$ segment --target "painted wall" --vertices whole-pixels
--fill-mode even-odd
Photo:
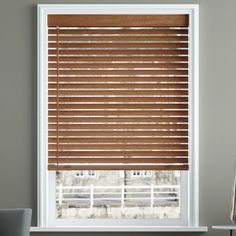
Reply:
[[[236,105],[236,27],[235,0],[174,0],[170,1],[160,0],[147,1],[150,3],[200,3],[200,9],[200,221],[201,225],[229,224],[230,200],[236,154]],[[0,208],[15,207],[31,207],[33,211],[33,224],[36,225],[36,182],[36,126],[37,122],[36,105],[36,65],[37,61],[36,48],[36,3],[54,3],[54,0],[0,0],[0,7]],[[107,1],[84,1],[84,3],[128,3],[125,0]],[[218,232],[211,230],[206,235],[226,235],[226,232]],[[130,0],[129,3],[147,3],[143,0]],[[44,235],[58,235],[53,233],[33,233],[37,236]],[[69,3],[65,0],[59,0],[55,3]],[[95,235],[95,233],[80,233],[80,235]],[[135,233],[136,236],[143,236],[145,233]],[[70,0],[70,4],[82,2]],[[68,233],[61,233],[62,236],[72,235]],[[112,233],[119,236],[121,233]],[[97,233],[98,236],[104,233]]]

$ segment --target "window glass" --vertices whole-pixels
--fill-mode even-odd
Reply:
[[[59,171],[56,175],[56,214],[58,219],[97,219],[101,218],[118,219],[144,219],[148,218],[163,219],[165,218],[176,219],[180,218],[180,175],[179,171],[81,171],[75,172],[84,178],[78,178],[69,171]],[[150,178],[143,178],[144,176]]]

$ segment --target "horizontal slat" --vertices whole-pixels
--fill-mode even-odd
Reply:
[[[160,35],[164,34],[171,35],[188,34],[188,29],[174,28],[165,29],[157,28],[148,29],[146,28],[141,28],[137,29],[133,28],[128,29],[120,28],[116,29],[112,28],[103,29],[105,28],[96,29],[92,28],[88,29],[89,28],[83,28],[77,29],[79,28],[75,28],[73,29],[59,29],[60,36],[61,35],[73,35],[94,34],[98,35],[98,34],[102,35],[111,34],[125,34],[132,35],[139,34],[137,35],[144,34],[148,35],[155,34]],[[52,28],[49,28],[48,33],[50,35],[57,34],[57,30]]]
[[[66,144],[58,144],[60,145],[54,144],[49,144],[48,148],[50,151],[59,148],[59,150],[118,150],[116,149],[123,150],[171,150],[186,150],[188,149],[188,145],[184,144],[178,144],[180,145],[172,144],[164,144],[160,145],[156,144],[135,144],[131,145],[125,144],[109,144],[105,143],[107,144]]]
[[[188,128],[188,124],[58,124],[60,125],[54,124],[49,124],[49,129],[55,129],[58,127],[59,130],[74,129],[72,130],[79,129],[100,129],[104,130],[109,129],[152,129],[186,129]]]
[[[180,110],[184,109],[188,109],[188,104],[49,104],[48,107],[50,109],[82,109],[86,110],[91,109],[97,109],[95,110],[102,109],[176,109]]]
[[[189,18],[187,14],[176,14],[170,15],[172,14],[147,15],[141,14],[143,15],[126,15],[128,14],[122,15],[117,14],[109,15],[103,15],[105,14],[99,15],[96,14],[90,15],[83,14],[79,15],[75,14],[65,15],[59,15],[53,14],[48,16],[48,27],[53,27],[57,26],[64,27],[119,27],[156,27],[154,26],[163,27],[187,27],[189,24]]]
[[[180,83],[176,84],[178,83],[169,84],[171,83],[161,84],[163,83],[156,84],[152,84],[148,83],[144,84],[126,84],[128,83],[122,84],[88,84],[70,83],[49,83],[48,86],[49,89],[57,89],[57,85],[59,90],[60,89],[106,89],[135,89],[139,88],[144,89],[142,88],[157,89],[186,89],[188,88],[188,84]]]
[[[188,118],[186,117],[148,117],[150,116],[138,118],[138,117],[93,117],[62,117],[60,116],[58,120],[60,122],[85,122],[89,123],[100,122],[107,122],[105,123],[114,122],[123,122],[127,123],[127,122],[131,123],[136,122],[148,122],[152,123],[161,122],[171,122],[186,123],[188,122]],[[56,116],[54,117],[48,117],[49,122],[56,122],[57,120]]]
[[[48,68],[58,68],[62,69],[67,68],[75,69],[78,68],[87,69],[100,68],[105,69],[112,68],[110,69],[117,68],[155,68],[153,69],[160,68],[177,68],[181,69],[188,68],[188,63],[95,63],[97,64],[91,63],[48,63]]]
[[[188,115],[188,111],[181,111],[177,110],[165,111],[154,111],[150,110],[142,111],[123,110],[109,111],[72,111],[74,110],[68,111],[62,111],[64,110],[60,111],[60,116],[136,116],[134,117],[141,116],[148,116],[146,115],[153,116],[170,116],[168,117],[175,116],[186,116]],[[50,116],[56,116],[58,112],[54,111],[49,111],[48,114]]]
[[[187,164],[185,165],[172,165],[174,164],[166,165],[121,165],[57,165],[49,164],[48,166],[48,170],[188,170],[189,168]]]
[[[163,143],[172,145],[172,143],[176,143],[181,144],[185,143],[186,145],[188,142],[188,138],[182,138],[184,137],[178,138],[155,138],[147,137],[149,138],[144,137],[138,138],[139,137],[131,138],[118,138],[114,137],[116,138],[59,138],[59,143],[84,143],[111,143],[115,144],[120,143],[126,143],[124,144],[131,143],[138,143],[141,145],[143,145],[145,143]],[[57,141],[57,139],[55,138],[49,138],[48,141],[50,143],[56,143]]]
[[[156,136],[163,137],[167,136],[180,137],[187,137],[188,135],[188,131],[59,131],[58,134],[61,137],[77,137],[88,136],[90,137],[95,136],[93,137],[103,136],[107,137],[108,136],[116,136],[114,137],[123,136],[121,137],[133,136],[133,138],[140,136],[141,137],[147,136],[154,137],[158,137]],[[49,131],[48,133],[49,137],[57,136],[57,132],[55,131]]]
[[[59,95],[66,95],[70,96],[75,95],[79,96],[84,95],[86,96],[91,95],[96,95],[100,96],[107,95],[128,96],[132,96],[136,95],[137,96],[146,95],[151,96],[166,95],[173,96],[184,95],[188,95],[188,90],[59,90]],[[49,90],[48,93],[49,96],[53,95],[57,95],[57,91],[55,90]]]
[[[188,68],[188,63],[98,63],[94,64],[90,63],[49,63],[48,66],[48,68],[61,68],[59,69],[66,68],[70,68],[74,69],[79,68],[85,69],[96,68],[100,69],[103,68],[133,68],[131,69],[140,68],[155,68],[153,69],[160,68]]]
[[[188,84],[181,83],[169,84],[171,83],[165,84],[89,84],[69,83],[57,83],[59,84],[53,83],[54,84],[49,83],[48,86],[49,89],[68,89],[114,89],[158,89],[186,89],[188,88]]]
[[[60,71],[54,70],[48,70],[48,74],[51,75],[58,75],[56,74],[63,75],[188,75],[188,70],[135,70],[129,69],[131,70],[126,69],[128,70],[58,70]]]
[[[158,36],[127,36],[123,35],[107,36],[101,35],[103,36],[97,36],[99,35],[94,36],[88,35],[90,36],[83,36],[79,35],[73,36],[75,35],[65,36],[61,36],[60,33],[60,29],[59,32],[59,36],[49,36],[48,39],[49,43],[51,41],[55,41],[59,40],[59,42],[66,41],[64,42],[71,41],[83,41],[81,42],[94,41],[115,41],[113,42],[120,41],[176,41],[186,41],[188,40],[188,36],[176,35],[178,36],[168,36],[164,35]]]
[[[127,57],[117,56],[112,56],[114,55],[100,57],[91,55],[92,56],[80,56],[82,57],[74,56],[60,56],[59,58],[51,56],[48,57],[48,61],[51,62],[57,62],[57,60],[60,62],[76,62],[80,61],[91,62],[109,62],[126,61],[130,62],[137,61],[145,61],[156,62],[154,61],[161,62],[184,62],[188,61],[188,57],[186,56],[131,56]]]
[[[117,49],[121,48],[126,49],[134,49],[154,48],[152,49],[165,48],[188,48],[188,43],[108,43],[110,42],[102,43],[56,43],[50,43],[49,41],[48,46],[50,48],[55,48],[59,47],[59,49],[67,49],[71,48],[75,49],[80,48],[85,48],[86,50],[90,48],[96,48]]]
[[[85,103],[83,104],[90,103],[108,103],[112,102],[113,104],[116,103],[122,103],[120,104],[129,103],[144,103],[146,102],[154,104],[152,105],[157,105],[154,103],[183,103],[181,102],[187,103],[188,101],[188,97],[171,97],[165,96],[167,97],[59,97],[58,101],[56,97],[48,97],[48,101],[49,103],[53,103],[59,101],[59,103]]]
[[[135,163],[188,163],[188,158],[109,158],[109,161],[108,158],[49,158],[48,161],[48,163],[65,163],[63,164],[70,163],[132,163],[130,164]]]
[[[59,52],[56,50],[49,49],[48,52],[49,55],[57,55],[58,52],[59,56],[64,55],[107,55],[111,56],[118,55],[180,55],[186,55],[188,54],[188,50],[186,49],[165,49],[155,50],[145,49],[147,50],[139,49],[132,50],[130,49],[120,50],[112,49],[114,50],[109,49],[95,50],[87,50],[89,49],[83,50],[59,50]]]
[[[88,157],[97,156],[97,157],[102,156],[128,156],[126,157],[135,156],[140,156],[144,157],[151,156],[155,157],[156,156],[188,156],[188,151],[59,151],[58,154],[60,157],[67,156],[75,156],[80,157],[84,156]],[[57,156],[57,151],[48,151],[48,155],[51,156]]]
[[[78,77],[66,76],[68,77],[63,76],[61,77],[59,77],[58,80],[60,82],[71,82],[75,83],[76,82],[81,83],[79,82],[87,83],[94,82],[98,83],[103,82],[103,83],[112,82],[119,82],[117,83],[123,82],[127,82],[125,83],[132,82],[141,82],[145,83],[152,82],[152,83],[157,82],[169,82],[167,83],[174,82],[180,82],[180,83],[184,82],[188,82],[188,77],[184,76],[179,76],[181,77],[175,76],[170,77],[166,76],[157,77],[143,76],[142,77],[136,76],[128,76],[124,77],[122,76],[116,77],[112,77],[108,76],[104,77],[100,76],[101,77]],[[57,78],[55,75],[54,77],[50,76],[49,77],[49,82],[57,82]]]

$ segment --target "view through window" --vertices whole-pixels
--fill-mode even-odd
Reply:
[[[146,219],[150,218],[161,219],[178,219],[180,216],[180,171],[104,171],[58,171],[56,175],[56,214],[58,219],[72,218],[73,219],[97,219],[101,218],[118,219]]]

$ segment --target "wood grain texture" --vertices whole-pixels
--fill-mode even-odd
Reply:
[[[89,15],[84,14],[82,15],[78,15],[74,14],[68,15],[60,15],[55,14],[51,15],[48,15],[48,27],[54,27],[58,26],[63,27],[158,27],[187,27],[189,24],[189,19],[188,15],[178,15],[172,14],[164,15],[130,15],[126,14],[122,15],[117,14],[109,15],[95,15],[97,14]]]
[[[59,144],[59,149],[62,150],[111,150],[109,151],[116,150],[143,150],[188,150],[188,145],[184,144],[157,144],[110,144],[104,143],[102,144]],[[55,144],[49,144],[49,150],[57,150],[57,145]],[[152,161],[155,162],[155,160]],[[106,160],[107,162],[107,157]]]
[[[189,58],[188,54],[189,40],[188,31],[189,15],[88,15],[48,15],[48,157],[48,170],[171,170],[188,170],[189,140],[189,69]]]
[[[188,144],[188,138],[184,137],[160,137],[156,138],[150,137],[130,137],[126,138],[112,137],[106,137],[100,138],[102,137],[97,138],[93,138],[89,137],[83,138],[71,137],[73,138],[59,138],[59,142],[60,144],[67,143],[75,144],[76,143],[80,143],[84,144],[84,143],[88,144],[93,143],[91,144],[98,143],[104,143],[108,144],[110,143],[114,144],[123,143],[127,144],[127,143],[146,144],[144,143],[168,144],[172,145],[173,144]],[[55,138],[51,137],[49,137],[48,141],[50,144],[54,144],[56,140]]]
[[[53,171],[60,170],[64,171],[73,170],[109,170],[107,171],[114,170],[154,170],[158,171],[163,170],[183,170],[187,171],[189,168],[188,164],[183,165],[175,165],[171,164],[167,165],[148,165],[144,163],[145,164],[135,165],[129,165],[125,164],[121,165],[93,165],[95,164],[91,165],[60,165],[54,164],[56,165],[50,164],[48,166],[48,170],[55,170]]]
[[[105,49],[142,49],[157,49],[164,48],[168,49],[177,48],[188,48],[188,43],[183,42],[183,43],[136,43],[116,43],[116,42],[96,43],[71,43],[73,42],[67,43],[59,43],[59,45],[56,44],[58,43],[50,43],[49,41],[48,46],[50,48],[57,48],[57,46],[61,49],[98,49],[96,48]]]
[[[106,56],[100,57],[102,56],[96,56],[90,55],[92,56],[80,56],[82,57],[76,56],[62,56],[58,58],[59,62],[88,62],[92,63],[105,62],[119,62],[123,61],[128,62],[138,61],[138,62],[142,61],[159,62],[187,62],[189,57],[185,56],[130,56],[126,57],[122,56],[113,56],[115,55]],[[51,56],[48,57],[49,62],[55,62],[57,61],[57,57]]]
[[[111,76],[73,76],[60,76],[58,79],[59,82],[63,82],[63,83],[67,82],[74,83],[81,83],[79,82],[85,83],[89,83],[93,82],[98,83],[104,82],[103,83],[113,82],[122,83],[122,82],[129,83],[127,82],[133,83],[142,82],[142,84],[149,83],[149,82],[153,83],[156,82],[156,83],[160,82],[164,83],[177,82],[183,83],[183,82],[187,83],[190,79],[186,76],[170,76],[172,77],[166,76],[143,76],[137,75],[139,76],[132,75],[134,76],[121,76],[117,77]],[[49,83],[58,81],[57,80],[57,78],[49,75],[48,80]]]
[[[97,41],[95,42],[104,41],[114,41],[112,42],[121,41],[125,41],[123,42],[130,41],[142,41],[146,42],[151,41],[186,41],[188,40],[188,36],[167,36],[163,35],[159,36],[128,36],[124,35],[120,36],[112,36],[114,35],[108,36],[103,36],[105,35],[100,36],[96,35],[97,36],[80,36],[82,35],[76,36],[78,35],[63,36],[59,35],[61,36],[59,38],[60,42],[66,41],[64,42],[71,41],[78,41],[83,42],[92,41],[90,42]],[[57,40],[57,36],[48,36],[48,41],[55,41]]]
[[[188,29],[179,28],[152,28],[154,29],[141,28],[137,29],[133,28],[126,29],[122,28],[117,29],[111,28],[98,28],[96,29],[92,28],[88,29],[86,28],[82,28],[78,29],[77,27],[73,29],[63,28],[65,29],[60,29],[60,35],[94,35],[92,34],[99,35],[108,35],[114,34],[129,35],[138,35],[142,34],[147,35],[161,35],[165,34],[170,35],[184,35],[188,34]],[[53,35],[57,34],[57,33],[56,29],[48,28],[48,33],[49,35]]]
[[[140,48],[136,49],[124,49],[126,50],[118,49],[108,49],[105,48],[101,49],[91,49],[81,50],[77,49],[75,50],[67,49],[59,50],[59,56],[66,55],[110,55],[158,55],[188,55],[188,49],[165,49],[167,48],[161,49],[144,49]],[[56,55],[57,51],[58,50],[53,49],[49,49],[48,52],[49,55]]]
[[[48,161],[48,163],[92,163],[132,163],[143,163],[143,158],[99,158],[49,158]],[[146,158],[145,161],[147,163],[188,163],[188,158]]]
[[[102,111],[90,110],[89,111],[83,110],[82,111],[72,110],[67,111],[61,110],[59,115],[62,117],[63,116],[73,117],[86,116],[102,116],[100,117],[115,116],[117,117],[122,116],[131,116],[135,117],[144,116],[148,117],[149,116],[165,116],[169,117],[182,116],[188,116],[188,111],[182,110],[161,111],[149,110],[144,110],[146,111],[141,110],[135,111],[137,110],[106,110]],[[49,110],[48,113],[49,116],[56,116],[58,112]]]
[[[152,109],[150,110],[161,109],[165,110],[172,109],[177,109],[179,110],[188,109],[188,104],[141,104],[69,104],[71,103],[63,104],[56,103],[54,104],[49,104],[48,106],[49,110],[57,109],[62,110],[64,111],[73,109],[76,110],[76,109],[83,110],[95,110],[120,109],[124,110],[135,109],[145,109],[143,110]]]
[[[72,130],[80,129],[97,130],[101,129],[102,130],[108,130],[112,129],[121,130],[131,129],[134,130],[149,129],[153,130],[154,129],[169,129],[173,130],[188,129],[188,125],[186,124],[49,124],[49,126],[48,126],[50,130],[52,129],[67,130],[74,129]]]
[[[150,103],[153,105],[165,103],[178,103],[181,107],[183,103],[187,103],[188,101],[188,97],[184,96],[177,96],[171,97],[167,96],[147,97],[144,96],[140,97],[124,97],[126,96],[120,97],[60,97],[59,99],[59,103],[81,103],[86,104],[91,103],[95,104],[106,103],[120,104],[141,103]],[[57,100],[55,96],[51,96],[47,99],[49,103],[53,103],[57,102]]]
[[[172,117],[168,116],[164,117],[153,117],[148,116],[144,117],[59,117],[59,122],[63,122],[67,123],[67,122],[71,123],[75,122],[76,123],[80,122],[87,123],[113,123],[123,123],[121,122],[130,123],[135,123],[139,122],[146,123],[159,123],[157,122],[166,123],[187,123],[188,121],[188,117]],[[50,122],[56,123],[56,117],[51,116],[47,118],[50,124]]]
[[[175,137],[188,137],[188,131],[59,131],[59,137],[134,137],[132,138],[141,137],[168,137],[166,136]],[[49,131],[48,133],[49,137],[55,137],[57,136],[57,132],[55,131]]]
[[[167,156],[171,157],[172,156],[188,156],[188,151],[59,151],[59,156],[62,157],[68,157],[66,156],[73,157],[92,157],[97,156],[95,157],[106,156],[110,157],[117,156],[117,157],[124,156],[130,157],[135,156],[133,157],[139,156],[144,157],[143,160],[146,157],[152,157]],[[56,157],[57,155],[57,151],[48,151],[48,156],[52,157]]]
[[[126,63],[81,63],[59,63],[59,65],[56,64],[58,63],[48,63],[48,67],[49,69],[53,68],[57,68],[58,65],[60,69],[69,68],[75,69],[77,68],[90,69],[97,68],[95,69],[108,68],[112,68],[110,69],[119,68],[129,68],[133,69],[138,68],[154,68],[152,69],[161,68],[188,68],[188,63],[128,63],[130,62]]]

